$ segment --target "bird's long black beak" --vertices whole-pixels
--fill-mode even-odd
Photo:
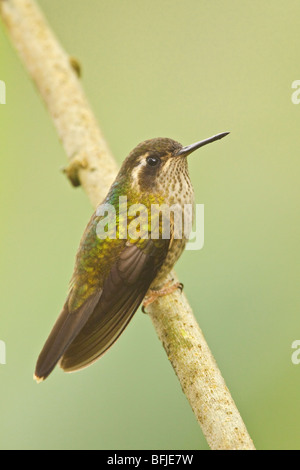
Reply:
[[[229,134],[229,132],[224,132],[226,133],[220,133],[204,140],[195,143],[181,148],[176,154],[176,156],[186,156],[203,146],[221,139]]]

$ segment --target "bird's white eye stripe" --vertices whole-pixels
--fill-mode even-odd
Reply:
[[[147,157],[149,156],[149,152],[146,152],[146,153],[140,156],[139,161],[139,165],[144,166],[148,165],[147,164]]]

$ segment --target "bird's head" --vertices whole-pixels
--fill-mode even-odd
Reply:
[[[209,138],[184,147],[180,143],[168,138],[156,138],[144,141],[138,145],[133,149],[125,160],[120,170],[117,180],[125,180],[130,181],[131,185],[138,191],[142,193],[159,193],[168,191],[170,186],[174,187],[178,185],[178,191],[186,179],[189,179],[187,165],[187,156],[199,148],[226,136],[229,133],[222,133]]]

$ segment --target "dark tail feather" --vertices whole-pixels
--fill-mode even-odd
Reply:
[[[80,308],[73,312],[69,312],[67,300],[63,308],[63,309],[52,330],[38,358],[34,377],[37,382],[40,382],[46,379],[52,371],[70,344],[79,333],[93,312],[99,300],[102,291],[99,292],[92,295]]]
[[[139,295],[136,292],[127,299],[121,305],[117,303],[112,310],[104,311],[100,301],[95,310],[93,315],[64,353],[59,363],[60,367],[67,372],[77,371],[90,365],[101,356],[114,344],[126,327],[143,299],[144,293]]]

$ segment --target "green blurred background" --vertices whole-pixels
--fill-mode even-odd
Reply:
[[[291,363],[292,342],[300,337],[299,295],[299,137],[300,107],[291,102],[292,82],[300,78],[299,55],[300,0],[213,0],[131,0],[123,1],[41,0],[39,3],[67,52],[79,59],[83,68],[83,85],[106,138],[119,164],[137,143],[145,139],[160,136],[172,137],[186,145],[222,131],[231,131],[231,135],[221,142],[205,148],[190,158],[190,170],[197,202],[205,204],[205,247],[199,252],[186,251],[176,269],[200,324],[256,446],[261,449],[300,449],[300,367]],[[57,369],[46,382],[38,386],[32,379],[36,358],[64,302],[79,240],[93,209],[81,189],[73,189],[60,171],[67,161],[47,112],[0,25],[0,79],[7,83],[6,105],[0,105],[1,292],[0,303],[0,339],[6,342],[7,365],[0,365],[0,449],[204,449],[208,447],[149,319],[139,311],[124,334],[108,354],[91,367],[79,373],[68,375]]]

